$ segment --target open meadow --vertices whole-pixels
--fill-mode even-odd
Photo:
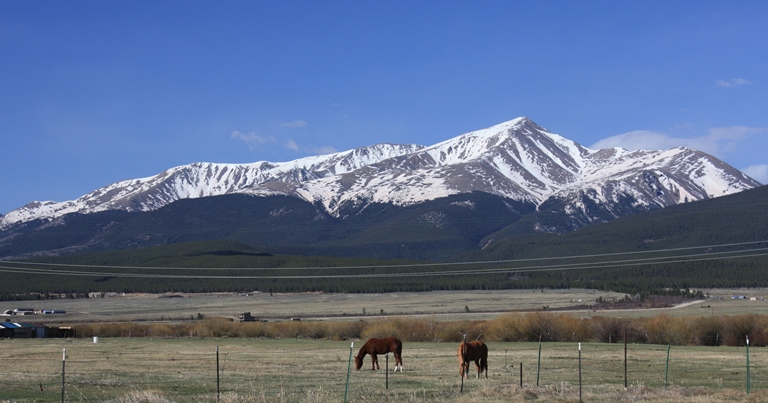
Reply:
[[[174,321],[196,319],[202,317],[235,317],[244,312],[250,312],[255,317],[270,320],[285,320],[294,317],[313,320],[354,320],[403,315],[426,316],[441,320],[486,320],[507,312],[524,312],[592,305],[599,298],[606,300],[622,299],[626,294],[582,289],[560,290],[499,290],[477,291],[443,291],[363,294],[337,293],[307,293],[285,294],[254,293],[247,295],[236,293],[196,294],[129,294],[103,298],[20,301],[0,302],[0,308],[11,309],[21,306],[41,310],[65,310],[67,314],[47,315],[33,319],[50,324],[73,323],[139,321]],[[711,297],[702,302],[663,311],[671,316],[731,315],[745,313],[768,314],[768,289],[720,289],[702,290]],[[659,310],[634,309],[627,311],[610,310],[600,311],[599,315],[639,317],[659,315]],[[584,308],[571,311],[575,317],[588,317],[596,313]],[[745,295],[743,300],[732,300],[733,295]]]
[[[592,305],[596,299],[621,299],[623,294],[584,290],[453,291],[379,294],[220,294],[130,295],[101,298],[5,302],[10,309],[16,306],[66,310],[67,314],[24,316],[26,322],[73,324],[80,337],[71,339],[1,339],[0,402],[95,401],[132,403],[147,402],[449,402],[580,401],[603,402],[626,401],[678,402],[768,401],[768,354],[764,318],[753,316],[768,314],[768,294],[764,289],[705,290],[706,300],[694,300],[673,308],[613,310],[567,309],[574,306]],[[378,357],[382,371],[371,371],[368,356],[361,371],[350,368],[350,358],[368,337],[381,337],[388,333],[403,337],[404,373],[386,373],[387,357]],[[456,350],[462,333],[473,338],[481,333],[489,348],[489,378],[464,380],[459,379]],[[718,325],[719,346],[693,345],[713,322]],[[247,311],[269,323],[233,323],[226,319]],[[634,329],[625,353],[618,331],[623,328]],[[743,334],[755,334],[751,351],[743,344]]]
[[[510,402],[531,400],[573,402],[580,400],[594,402],[632,401],[671,402],[761,401],[768,399],[768,352],[754,347],[750,352],[750,372],[748,377],[746,349],[742,347],[671,347],[656,345],[627,345],[626,388],[623,343],[583,343],[580,357],[577,343],[489,343],[489,378],[474,379],[474,364],[468,380],[460,381],[456,354],[457,343],[416,342],[403,344],[404,372],[384,372],[388,361],[390,370],[394,364],[393,356],[379,357],[381,371],[371,371],[369,356],[359,372],[348,361],[362,343],[345,341],[294,339],[162,339],[129,338],[69,339],[13,339],[0,341],[0,359],[3,363],[1,402],[51,402],[64,401],[149,402],[343,402],[378,402]]]

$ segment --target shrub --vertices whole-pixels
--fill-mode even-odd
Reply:
[[[594,339],[594,337],[591,325],[590,320],[563,315],[557,317],[558,326],[560,329],[558,332],[558,340],[560,341],[581,342]]]
[[[706,317],[701,317],[695,320],[694,329],[695,327],[695,344],[707,346],[717,346],[722,344],[722,340],[724,325],[721,317],[716,317],[708,316]]]
[[[627,340],[631,340],[631,336],[636,333],[632,327],[629,319],[623,318],[613,318],[597,316],[592,318],[592,332],[597,340],[603,342],[615,343],[623,341],[625,332],[627,335]]]
[[[527,313],[523,318],[522,327],[523,341],[544,341],[542,342],[558,341],[560,335],[559,326],[555,316],[553,315],[541,312]]]
[[[508,342],[523,341],[523,331],[522,316],[518,314],[503,314],[492,320],[488,326],[489,338],[497,341]]]
[[[517,342],[521,341],[568,342],[596,341],[618,343],[623,342],[626,331],[627,342],[681,345],[719,345],[744,346],[748,335],[752,346],[768,346],[768,316],[752,314],[747,315],[687,318],[673,318],[666,315],[637,319],[604,317],[598,316],[586,319],[547,312],[536,312],[525,314],[503,314],[490,321],[438,321],[433,318],[420,319],[403,317],[351,322],[294,321],[233,323],[228,318],[211,318],[200,321],[176,323],[105,323],[83,324],[75,327],[79,337],[231,337],[254,338],[304,338],[338,340],[396,337],[404,341],[427,342],[461,342],[464,336],[469,340],[481,339],[487,342]]]
[[[688,345],[694,344],[696,340],[696,333],[694,324],[687,318],[672,318],[664,314],[651,318],[646,318],[638,322],[638,333],[644,335],[645,342],[655,344]]]
[[[723,317],[724,327],[723,344],[731,346],[742,346],[746,345],[746,339],[748,335],[750,340],[750,345],[764,346],[766,342],[764,331],[759,327],[764,320],[760,320],[760,316],[753,314],[742,315]]]

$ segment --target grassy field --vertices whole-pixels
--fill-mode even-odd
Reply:
[[[163,402],[342,402],[347,394],[348,402],[440,402],[579,401],[580,391],[584,402],[633,401],[673,402],[764,401],[768,399],[768,356],[764,348],[750,350],[750,394],[747,390],[746,348],[732,347],[671,347],[667,373],[667,346],[649,345],[629,345],[627,349],[627,389],[624,388],[624,344],[586,343],[581,346],[581,390],[579,386],[579,351],[576,343],[502,343],[489,343],[489,378],[465,380],[463,386],[458,374],[455,343],[404,343],[403,354],[405,372],[385,373],[386,357],[380,357],[381,371],[371,371],[368,356],[361,371],[351,370],[347,389],[347,377],[352,342],[316,341],[312,340],[99,338],[96,344],[90,339],[13,339],[0,341],[0,360],[3,364],[1,402],[29,402],[62,401],[62,371],[64,375],[64,396],[66,401]],[[520,384],[520,364],[523,368],[522,388]],[[67,355],[66,363],[62,361],[64,348]],[[395,362],[390,355],[389,364],[391,369]]]
[[[628,345],[626,389],[625,385],[623,344],[589,343],[582,344],[582,381],[579,389],[579,352],[577,343],[543,343],[539,360],[539,343],[512,343],[490,342],[489,379],[466,379],[462,393],[456,357],[456,343],[434,342],[405,342],[404,348],[405,373],[371,372],[368,358],[361,372],[352,369],[348,389],[346,383],[351,341],[239,338],[194,338],[100,337],[97,344],[91,339],[0,339],[0,402],[50,402],[62,400],[62,368],[65,376],[64,393],[65,401],[163,402],[341,402],[375,402],[440,402],[579,401],[580,391],[584,401],[601,402],[626,401],[681,402],[768,401],[768,354],[763,346],[750,348],[749,395],[747,391],[747,356],[745,347],[671,347],[667,369],[667,345]],[[24,317],[26,322],[67,323],[142,321],[172,322],[197,317],[234,316],[245,311],[277,322],[297,315],[306,320],[349,321],[376,319],[392,315],[414,315],[440,320],[487,320],[509,311],[536,311],[593,303],[596,298],[622,298],[623,294],[583,290],[511,290],[503,291],[452,291],[419,293],[355,294],[190,294],[171,299],[147,294],[95,299],[6,302],[7,308],[66,309],[68,314]],[[592,315],[634,317],[664,315],[682,317],[713,315],[768,314],[768,291],[761,289],[704,290],[710,297],[684,307],[660,310],[591,311],[578,310],[567,313],[579,318]],[[219,351],[218,385],[221,393],[217,396],[217,347]],[[732,295],[744,295],[748,299],[734,300]],[[66,349],[67,361],[62,363],[62,350]],[[520,387],[520,364],[524,370]]]
[[[411,293],[346,294],[302,293],[298,294],[260,293],[245,296],[235,293],[205,294],[179,294],[174,298],[167,298],[168,295],[134,294],[109,298],[26,301],[8,301],[0,303],[0,310],[24,307],[39,309],[66,310],[67,314],[35,317],[34,321],[43,321],[48,324],[135,321],[174,321],[217,316],[234,317],[244,312],[251,312],[253,316],[274,320],[283,320],[293,317],[321,320],[355,320],[392,315],[419,315],[448,320],[488,320],[504,312],[542,310],[544,306],[554,309],[594,303],[599,296],[605,299],[622,298],[625,294],[581,289],[562,290],[439,291]],[[768,314],[768,289],[712,289],[703,291],[710,296],[706,301],[679,308],[662,310],[669,316],[733,315],[747,313]],[[599,311],[598,315],[607,316],[637,317],[658,315],[660,310]],[[571,313],[578,318],[597,314],[582,308]],[[731,299],[735,295],[754,297],[756,301]]]
[[[442,291],[407,293],[356,294],[309,293],[281,294],[258,293],[245,296],[235,293],[205,294],[173,294],[179,296],[171,299],[167,295],[145,294],[132,294],[110,298],[47,300],[20,302],[7,301],[0,304],[10,309],[21,306],[37,309],[67,310],[66,315],[52,315],[44,317],[45,323],[68,323],[75,322],[147,320],[156,321],[197,318],[199,313],[206,317],[219,316],[236,316],[244,312],[250,312],[257,317],[279,320],[297,317],[316,319],[349,320],[387,315],[426,315],[449,319],[487,319],[500,313],[516,310],[541,310],[543,306],[558,308],[593,302],[598,298],[623,298],[624,294],[592,290],[574,289],[570,290],[506,290],[484,291]]]

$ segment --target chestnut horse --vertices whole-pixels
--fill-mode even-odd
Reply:
[[[487,372],[487,364],[488,348],[482,341],[477,340],[475,341],[467,342],[465,341],[460,344],[457,352],[460,365],[460,374],[463,378],[468,376],[470,362],[474,361],[477,368],[477,374],[476,379],[478,379],[481,372],[485,371],[486,378],[488,377]]]
[[[359,371],[363,364],[363,359],[367,353],[372,357],[372,370],[380,369],[379,368],[377,357],[378,354],[385,354],[392,352],[395,358],[395,367],[393,372],[396,372],[399,366],[401,372],[403,372],[403,366],[401,357],[402,343],[399,339],[392,337],[385,338],[373,338],[368,340],[362,347],[355,358],[356,369]]]

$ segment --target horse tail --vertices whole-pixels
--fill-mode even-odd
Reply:
[[[395,366],[394,371],[395,373],[399,367],[402,373],[403,369],[402,356],[402,343],[399,339],[392,337],[386,339],[386,346],[387,352],[393,352],[395,359]]]
[[[468,345],[465,339],[462,343],[462,354],[461,358],[462,364],[462,377],[464,377],[468,375],[469,367],[468,346]]]
[[[488,378],[488,349],[486,345],[483,345],[482,347],[481,358],[481,367],[482,369],[485,373],[486,378]]]

